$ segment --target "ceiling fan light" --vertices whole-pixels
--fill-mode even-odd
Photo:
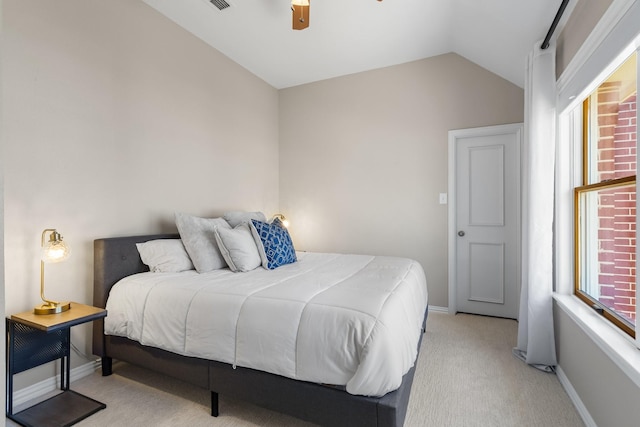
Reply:
[[[291,6],[292,12],[292,28],[295,30],[301,30],[309,27],[309,20],[310,0],[292,0]]]

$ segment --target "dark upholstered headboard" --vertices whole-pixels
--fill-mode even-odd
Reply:
[[[105,308],[107,299],[112,286],[124,277],[149,270],[142,262],[135,244],[157,239],[164,239],[179,238],[179,234],[157,234],[153,235],[132,236],[100,239],[94,240],[94,285],[93,306]],[[103,321],[94,321],[94,354],[102,356],[103,328]]]
[[[99,239],[94,241],[94,290],[93,305],[98,307],[105,308],[107,298],[110,290],[113,285],[124,277],[141,272],[149,271],[148,267],[142,263],[140,256],[136,247],[136,243],[141,243],[152,240],[161,239],[179,238],[179,234],[158,234],[154,235],[133,236]]]

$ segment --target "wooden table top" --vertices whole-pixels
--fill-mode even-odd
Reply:
[[[107,311],[104,309],[74,302],[71,302],[71,306],[69,310],[59,313],[54,314],[38,315],[33,312],[33,310],[11,315],[12,320],[32,327],[44,331],[49,332],[65,328],[102,318],[107,316]]]

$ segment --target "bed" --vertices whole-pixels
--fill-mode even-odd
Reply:
[[[407,312],[420,310],[420,330],[405,341],[415,347],[408,369],[403,375],[391,375],[381,379],[370,373],[380,369],[381,357],[371,357],[371,362],[358,373],[352,368],[346,369],[353,374],[351,381],[339,370],[332,372],[336,381],[327,381],[314,377],[319,361],[313,362],[313,370],[296,361],[303,358],[294,353],[294,367],[280,363],[255,366],[249,356],[256,353],[255,344],[248,346],[244,354],[238,349],[230,356],[207,356],[217,351],[216,346],[209,344],[198,350],[186,337],[178,339],[171,333],[167,342],[159,344],[148,342],[148,337],[127,333],[122,328],[122,324],[108,325],[109,334],[105,334],[105,321],[94,322],[93,353],[101,358],[103,375],[111,375],[113,359],[124,361],[172,376],[211,391],[211,415],[219,416],[218,395],[239,399],[321,425],[342,426],[403,426],[420,344],[427,316],[426,287],[424,282],[424,301],[414,302]],[[106,307],[111,288],[123,279],[135,282],[141,277],[153,276],[141,258],[135,244],[162,239],[179,239],[179,234],[150,235],[99,239],[94,241],[94,306]],[[311,273],[309,277],[323,277],[317,271],[333,269],[344,262],[330,254],[319,255],[302,253],[300,262],[290,268],[298,276],[306,267]],[[376,278],[387,275],[393,267],[380,264],[384,259],[353,256],[349,261],[363,264],[369,277]],[[185,274],[192,283],[185,292],[191,292],[188,301],[206,301],[207,295],[199,293],[203,288],[198,273]],[[163,300],[162,281],[157,280],[150,285],[142,285],[160,293],[144,295],[146,300]],[[260,282],[265,274],[259,271],[253,277],[246,273],[219,273],[236,279]],[[296,339],[307,340],[311,355],[321,352],[321,346],[313,347],[315,339],[296,330]],[[271,298],[272,286],[262,285],[258,293],[253,288],[248,294],[259,295],[263,300]],[[240,326],[233,324],[238,336],[251,332],[251,322],[240,320]],[[322,318],[330,317],[340,321],[340,316],[328,316],[320,313],[319,317],[309,316],[308,324],[323,323]],[[112,301],[109,315],[116,320],[119,306]],[[193,328],[193,324],[207,323],[199,320],[189,325],[176,326],[175,331]],[[309,298],[318,308],[327,302],[314,296]],[[403,344],[383,340],[378,346],[393,347]],[[270,338],[259,345],[268,353]],[[243,342],[255,343],[257,338],[249,336]],[[412,274],[424,275],[419,265]],[[217,336],[216,340],[223,341],[228,332]],[[360,355],[370,350],[360,349],[355,351]],[[250,301],[245,294],[235,297]],[[172,347],[172,341],[177,342],[183,347]],[[285,283],[291,279],[280,278],[279,282]],[[167,324],[158,324],[159,328],[168,328]],[[248,308],[252,304],[242,303]],[[315,312],[307,308],[305,312]],[[198,304],[184,303],[189,306]]]

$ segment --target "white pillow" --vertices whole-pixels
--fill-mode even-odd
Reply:
[[[214,229],[217,227],[229,229],[230,227],[224,219],[220,218],[201,218],[181,213],[175,213],[176,224],[185,248],[190,257],[193,264],[198,272],[202,273],[226,267],[226,263],[218,247],[215,237]]]
[[[179,239],[158,239],[141,243],[137,243],[136,246],[140,255],[142,262],[149,267],[151,272],[179,272],[195,269],[189,257],[181,240]]]
[[[247,223],[251,220],[254,219],[259,221],[266,222],[266,218],[263,212],[232,211],[224,213],[223,217],[229,224],[233,229],[237,226],[242,223]]]
[[[261,265],[262,261],[252,234],[247,223],[243,223],[232,229],[228,229],[217,227],[214,229],[217,243],[224,258],[232,271],[237,272],[243,272],[250,271]]]

